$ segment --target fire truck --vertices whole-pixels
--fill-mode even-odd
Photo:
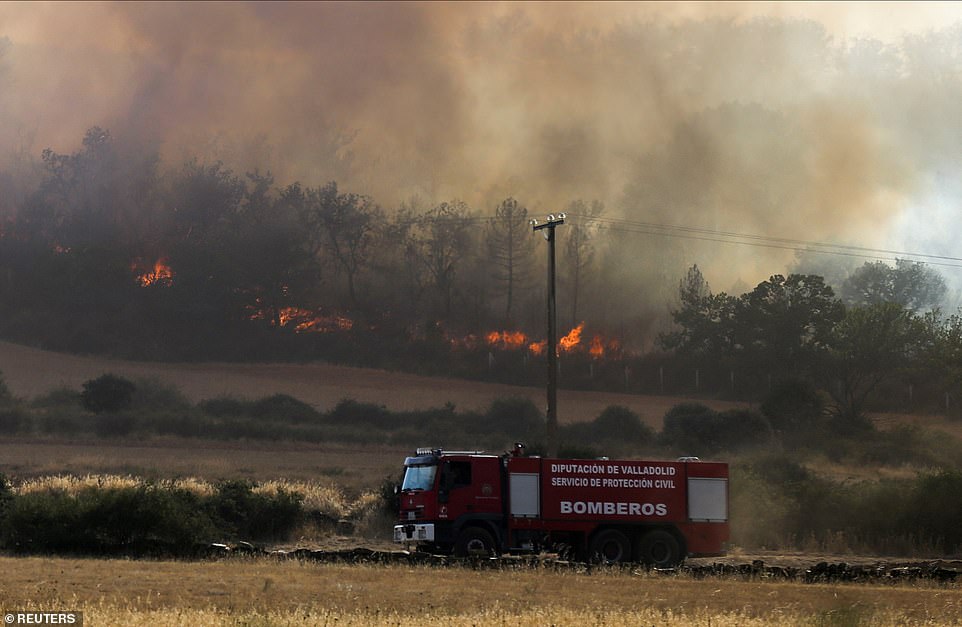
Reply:
[[[728,464],[687,458],[670,461],[590,459],[555,459],[523,455],[523,445],[517,443],[513,452],[497,456],[479,451],[447,451],[440,449],[418,449],[416,455],[405,458],[403,482],[398,491],[400,517],[394,528],[394,541],[425,550],[462,556],[491,556],[552,550],[569,559],[606,563],[639,562],[662,568],[674,567],[687,557],[723,555],[729,537]]]

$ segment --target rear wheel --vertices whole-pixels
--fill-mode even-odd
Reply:
[[[653,530],[643,535],[638,543],[635,558],[645,564],[659,568],[670,568],[678,565],[682,559],[680,545],[676,537],[667,531],[663,530]]]
[[[589,556],[591,561],[604,564],[615,564],[630,561],[631,557],[631,545],[627,536],[621,531],[614,529],[608,529],[599,532],[592,539],[589,546]]]
[[[497,554],[494,538],[487,530],[477,527],[468,527],[460,532],[454,547],[454,554],[458,557],[493,557]]]

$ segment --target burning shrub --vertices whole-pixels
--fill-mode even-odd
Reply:
[[[132,405],[133,397],[136,388],[135,384],[128,380],[112,374],[105,374],[95,379],[89,380],[83,384],[83,391],[81,395],[81,402],[86,410],[96,413],[108,413],[117,412],[128,408]]]

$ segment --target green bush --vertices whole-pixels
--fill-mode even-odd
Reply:
[[[818,428],[824,425],[825,407],[824,400],[811,381],[792,378],[777,382],[760,406],[760,411],[767,419],[776,433],[789,435]]]
[[[61,387],[34,398],[30,404],[32,407],[40,409],[76,409],[81,407],[81,394],[75,390],[65,387]]]
[[[758,413],[748,410],[730,410],[719,413],[699,403],[688,403],[675,406],[666,413],[664,420],[664,427],[660,438],[662,443],[680,454],[697,456],[714,454],[723,451],[735,451],[760,445],[771,440],[772,430],[767,420]]]
[[[493,401],[474,430],[487,434],[503,434],[507,439],[522,440],[529,440],[542,437],[545,430],[545,417],[535,404],[528,398],[508,398]]]
[[[96,413],[104,413],[117,412],[131,407],[136,386],[129,380],[110,374],[105,374],[100,377],[88,381],[83,384],[83,391],[81,395],[81,402],[86,410]]]
[[[129,435],[133,430],[137,421],[130,413],[103,413],[98,415],[94,419],[94,433],[99,436],[106,438],[123,437]]]
[[[10,392],[5,382],[2,372],[0,372],[0,405],[8,403],[13,400],[12,394]]]
[[[161,410],[182,411],[191,408],[191,403],[176,386],[154,379],[138,379],[135,383],[135,390],[132,397],[131,406],[136,409],[152,411]]]
[[[647,444],[654,441],[656,435],[653,429],[643,422],[637,414],[626,407],[620,406],[609,406],[592,422],[592,432],[596,441],[609,440],[617,440],[626,441],[635,444]]]
[[[14,406],[8,406],[6,407],[0,406],[0,433],[7,434],[12,434],[26,429],[30,423],[29,418],[22,409]]]
[[[288,395],[282,394],[276,394],[253,402],[250,406],[250,414],[256,418],[280,422],[309,422],[316,421],[319,417],[319,413],[310,405]]]
[[[302,495],[282,490],[271,496],[253,492],[254,484],[243,480],[230,480],[222,483],[208,506],[220,528],[227,530],[236,538],[277,539],[285,538],[290,531],[303,520]]]
[[[215,494],[205,496],[167,484],[144,482],[132,487],[87,487],[71,493],[52,489],[13,494],[5,480],[0,475],[0,547],[17,552],[152,555],[189,555],[198,547],[214,541],[243,539],[259,541],[284,539],[303,519],[302,496],[281,490],[271,495],[255,492],[253,483],[230,480],[219,485]]]
[[[330,423],[340,425],[366,425],[384,429],[399,426],[397,418],[383,406],[369,403],[362,403],[349,399],[343,399],[325,416],[325,420]]]
[[[246,414],[250,405],[248,401],[243,400],[228,396],[223,396],[210,399],[202,400],[198,405],[200,410],[210,415],[219,417],[232,416],[240,416]]]

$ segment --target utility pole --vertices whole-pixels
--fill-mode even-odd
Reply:
[[[558,451],[557,390],[558,375],[557,352],[555,266],[555,228],[565,222],[565,213],[556,215],[552,214],[547,216],[546,222],[540,223],[534,218],[530,223],[534,231],[542,231],[545,239],[548,243],[547,307],[547,400],[546,423],[546,452],[548,457],[557,457]]]

